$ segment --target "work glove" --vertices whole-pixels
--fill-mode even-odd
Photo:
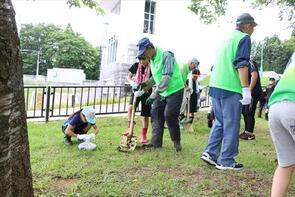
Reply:
[[[158,95],[158,93],[154,92],[147,98],[146,103],[147,105],[151,105],[157,97]]]
[[[243,104],[241,105],[250,105],[251,103],[252,98],[250,89],[248,88],[250,87],[245,87],[243,88],[242,89],[242,100],[239,101]]]
[[[131,80],[130,85],[132,88],[133,89],[137,89],[139,85],[139,84],[133,81],[132,82]]]
[[[139,91],[135,91],[134,94],[135,97],[139,97],[143,95],[144,93],[144,91],[142,90],[137,90]]]
[[[85,140],[87,136],[87,134],[77,134],[77,139],[81,140]]]

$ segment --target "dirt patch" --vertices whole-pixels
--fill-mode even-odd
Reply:
[[[78,179],[72,178],[65,178],[59,177],[61,178],[57,178],[54,180],[53,187],[56,193],[59,194],[67,193],[69,189],[70,186],[78,182]]]
[[[214,168],[206,167],[185,168],[181,167],[170,167],[160,166],[156,167],[142,166],[144,167],[133,168],[126,173],[126,171],[119,172],[117,175],[121,178],[142,176],[148,179],[158,173],[164,173],[170,179],[181,181],[182,187],[189,189],[194,188],[199,188],[200,191],[202,191],[204,196],[210,196],[214,194],[213,192],[218,191],[219,196],[269,196],[268,192],[270,191],[271,185],[272,180],[257,173],[253,171],[247,170],[243,170],[238,172],[228,171],[219,171]]]

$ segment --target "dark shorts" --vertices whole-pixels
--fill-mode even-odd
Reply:
[[[147,98],[152,94],[149,93],[144,93],[141,97],[137,97],[136,104],[136,109],[138,106],[140,101],[141,103],[141,116],[146,117],[150,117],[151,115],[151,105],[147,105],[146,102]],[[130,98],[129,103],[131,106],[133,103],[134,95],[133,92]]]
[[[84,129],[85,127],[86,129],[85,125],[78,125],[80,126],[76,126],[74,130],[74,133],[77,134],[85,134]],[[63,133],[65,134],[65,131],[67,127],[68,126],[66,122],[62,125],[62,127],[61,128]]]

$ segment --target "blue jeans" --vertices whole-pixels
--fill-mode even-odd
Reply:
[[[234,157],[238,155],[239,137],[240,124],[241,114],[241,104],[239,100],[241,99],[241,95],[237,93],[226,97],[212,97],[212,101],[213,109],[215,116],[215,120],[212,128],[210,134],[208,141],[208,144],[205,150],[218,164],[225,166],[229,166],[235,163]]]
[[[153,128],[152,133],[152,137],[151,142],[153,146],[157,147],[161,147],[163,142],[164,123],[166,121],[172,142],[180,142],[181,138],[180,133],[180,129],[178,121],[183,94],[183,89],[182,89],[178,91],[169,96],[164,99],[159,96],[160,97],[157,97],[152,106],[151,114],[152,128]]]

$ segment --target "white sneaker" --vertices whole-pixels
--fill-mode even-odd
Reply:
[[[225,166],[217,164],[216,167],[217,169],[222,170],[235,170],[236,171],[244,169],[243,168],[243,164],[235,163],[234,163],[230,166]]]
[[[206,152],[204,152],[201,157],[201,159],[205,162],[210,165],[215,166],[217,165],[216,161],[214,161],[210,155]]]

